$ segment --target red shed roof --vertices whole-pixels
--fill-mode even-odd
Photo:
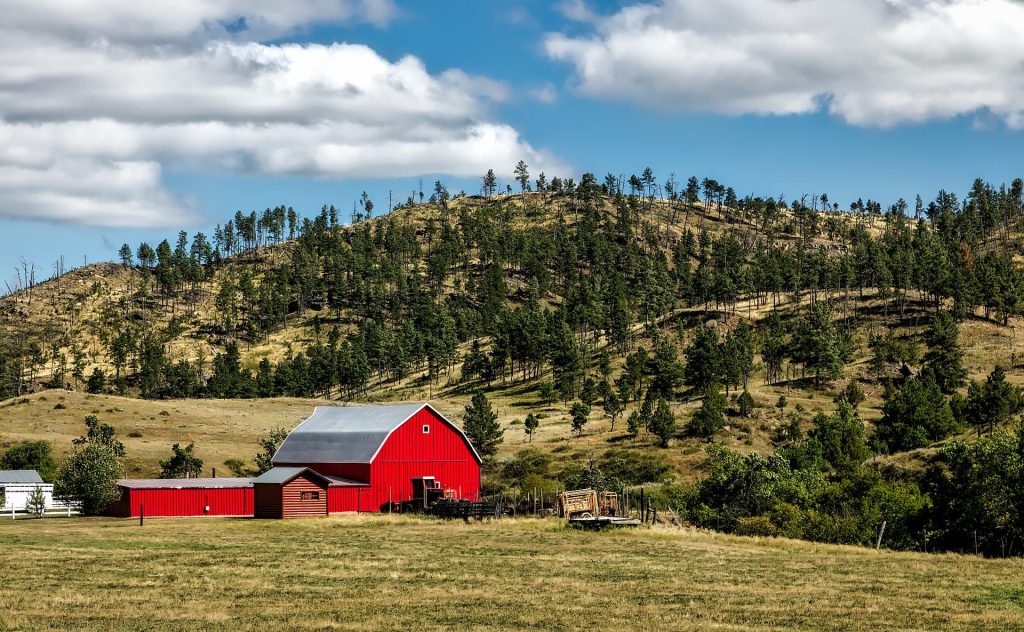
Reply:
[[[117,481],[117,486],[131,489],[219,489],[252,487],[252,479],[248,478],[190,478],[188,479],[124,479]]]

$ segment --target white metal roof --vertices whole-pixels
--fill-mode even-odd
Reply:
[[[251,487],[253,479],[247,478],[199,478],[177,479],[124,479],[117,481],[117,486],[133,489],[218,489]]]
[[[8,483],[17,484],[43,484],[44,482],[36,470],[0,470],[0,484]]]

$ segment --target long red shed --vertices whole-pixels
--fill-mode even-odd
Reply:
[[[137,517],[143,512],[148,517],[171,516],[253,516],[253,484],[250,478],[194,478],[190,479],[124,479],[117,482],[120,498],[107,508],[107,515],[123,517]]]

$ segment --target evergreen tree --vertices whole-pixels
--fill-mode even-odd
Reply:
[[[843,357],[844,353],[842,340],[832,321],[831,308],[828,303],[819,301],[815,303],[796,331],[792,341],[791,352],[794,361],[802,365],[805,369],[813,372],[815,385],[819,384],[822,379],[831,380],[841,376],[844,363]]]
[[[617,417],[622,414],[625,408],[617,393],[611,391],[604,397],[603,408],[605,413],[611,421],[610,431],[614,432]]]
[[[949,313],[944,311],[936,313],[924,335],[928,350],[923,359],[923,369],[930,372],[942,392],[948,394],[953,392],[965,382],[967,373],[963,365],[964,353],[959,344],[958,338],[959,334],[956,322]]]
[[[46,497],[42,487],[36,485],[29,495],[27,499],[25,508],[27,512],[38,518],[44,515],[46,508]]]
[[[922,447],[946,437],[955,429],[956,425],[949,403],[939,387],[928,373],[923,376],[907,379],[899,389],[889,387],[882,411],[882,417],[876,424],[875,437],[878,442],[892,451],[910,450]]]
[[[695,387],[701,392],[706,392],[711,385],[716,383],[721,372],[722,357],[718,334],[713,329],[702,326],[696,330],[693,341],[686,350],[686,365],[684,373],[684,380],[686,384]]]
[[[476,391],[469,405],[465,406],[465,412],[463,416],[463,430],[479,454],[484,458],[492,457],[496,454],[498,445],[502,442],[503,430],[498,422],[496,414],[482,391]]]
[[[532,443],[532,439],[539,426],[539,419],[534,413],[529,413],[524,420],[524,432],[528,435],[530,444]]]
[[[834,416],[827,416],[820,412],[816,417],[810,436],[821,448],[822,457],[834,468],[840,471],[851,471],[859,466],[870,455],[866,445],[863,424],[852,405],[845,400],[840,400],[837,412]]]
[[[631,438],[635,441],[641,431],[646,425],[640,414],[639,410],[635,410],[627,417],[627,432]]]
[[[648,425],[652,433],[658,437],[660,441],[659,445],[663,448],[668,448],[670,439],[675,435],[676,429],[676,423],[675,416],[664,398],[659,398],[652,414],[652,417]]]
[[[745,390],[740,395],[737,400],[740,415],[745,418],[749,418],[752,413],[755,406],[755,403],[749,391]]]
[[[688,435],[708,439],[712,437],[725,426],[724,414],[726,405],[725,396],[720,390],[717,384],[713,383],[707,387],[701,406],[693,415],[686,429]]]
[[[989,434],[993,433],[996,426],[1008,423],[1021,407],[1021,400],[1019,390],[1006,382],[1005,370],[998,364],[984,382],[972,381],[969,387],[965,409],[967,421],[976,427],[979,438],[986,428]]]
[[[684,371],[679,361],[676,345],[664,338],[660,338],[655,345],[654,353],[650,363],[650,369],[652,376],[650,387],[650,391],[659,396],[672,399],[676,390],[682,382]]]
[[[572,430],[579,436],[581,436],[584,428],[588,422],[588,418],[590,413],[590,406],[582,402],[575,402],[571,408],[570,413]]]

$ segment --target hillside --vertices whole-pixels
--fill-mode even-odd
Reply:
[[[11,399],[0,405],[0,447],[31,439],[50,439],[58,456],[67,453],[85,415],[95,414],[127,442],[129,472],[152,476],[172,443],[194,443],[207,468],[251,459],[258,438],[277,426],[289,429],[318,401],[345,403],[428,400],[457,421],[475,393],[485,394],[505,435],[487,469],[489,491],[572,485],[656,485],[664,503],[682,509],[695,524],[753,533],[783,533],[827,541],[868,543],[884,521],[896,548],[913,548],[934,527],[955,551],[969,547],[967,522],[947,525],[941,507],[962,493],[970,467],[951,472],[944,446],[992,434],[963,458],[976,459],[1014,439],[995,430],[1010,429],[1024,407],[1015,334],[1024,302],[1024,278],[1013,256],[1020,251],[1020,205],[1003,190],[978,185],[963,205],[943,192],[916,221],[898,204],[884,213],[872,202],[845,213],[767,199],[708,197],[703,203],[609,190],[592,182],[526,195],[442,198],[343,227],[333,207],[306,219],[283,207],[235,217],[206,236],[123,249],[123,263],[88,266],[0,299],[0,391]],[[1019,547],[1016,520],[999,513],[980,546],[1000,555]],[[763,500],[743,477],[764,477],[780,487]],[[1018,466],[1007,463],[999,483],[1013,487]],[[540,422],[531,437],[525,431],[529,414]]]
[[[365,515],[282,522],[220,519],[147,519],[144,529],[131,521],[107,520],[0,521],[0,578],[6,593],[0,605],[0,627],[10,631],[72,629],[139,630],[196,630],[229,625],[236,630],[291,629],[393,630],[625,628],[643,630],[944,630],[999,631],[1024,628],[1024,597],[1020,588],[1021,561],[891,552],[781,540],[738,538],[664,527],[601,534],[567,531],[552,520],[519,519],[479,524]]]

